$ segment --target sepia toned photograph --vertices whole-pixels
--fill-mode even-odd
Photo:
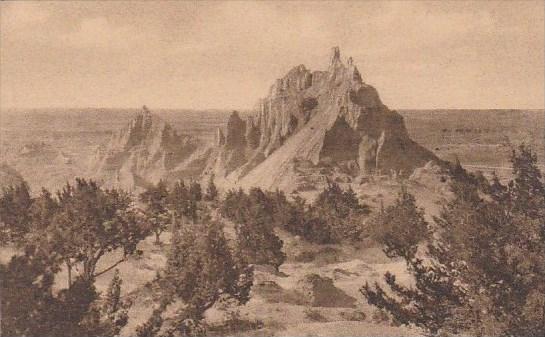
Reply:
[[[545,1],[411,1],[0,1],[0,336],[12,337],[355,336],[545,336]]]

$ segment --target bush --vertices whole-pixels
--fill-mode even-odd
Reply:
[[[372,320],[373,322],[378,324],[388,322],[390,321],[390,317],[386,311],[382,309],[376,309],[375,311],[374,309],[372,316]]]
[[[33,203],[28,185],[24,182],[16,186],[10,186],[4,189],[0,198],[0,243],[6,243],[11,242],[19,245],[23,245],[25,236],[31,229],[31,225],[30,210]]]
[[[392,257],[400,256],[404,257],[407,256],[412,257],[416,252],[418,243],[429,238],[429,224],[425,221],[423,210],[417,207],[415,198],[404,188],[402,188],[394,205],[381,210],[380,212],[371,223],[371,230],[373,239],[384,245],[384,250],[387,256]]]
[[[327,188],[322,191],[314,203],[307,205],[304,199],[297,195],[291,203],[282,193],[277,191],[272,197],[275,223],[294,235],[298,235],[309,241],[322,244],[337,243],[344,241],[360,241],[363,231],[363,218],[370,213],[368,206],[360,203],[354,191],[350,188],[344,192],[337,183],[330,183]]]
[[[346,311],[341,312],[340,315],[342,318],[348,321],[365,321],[367,317],[365,313],[361,311],[357,310],[356,311],[344,312]]]
[[[261,189],[256,188],[252,188],[247,195],[241,189],[237,192],[229,191],[220,210],[223,215],[235,222],[238,252],[243,259],[252,264],[268,264],[277,268],[285,261],[285,255],[282,251],[283,242],[274,233],[275,214],[273,202]]]
[[[326,317],[321,314],[318,310],[315,310],[311,308],[306,308],[304,311],[305,317],[311,321],[316,322],[326,322],[328,321]]]
[[[354,191],[350,188],[344,192],[337,183],[330,183],[318,196],[315,202],[308,208],[301,228],[301,235],[306,239],[312,242],[321,243],[338,243],[344,241],[360,241],[363,230],[363,218],[370,213],[368,206],[360,203]]]

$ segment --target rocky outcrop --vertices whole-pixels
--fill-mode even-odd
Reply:
[[[339,48],[333,48],[327,71],[312,71],[301,65],[295,67],[271,86],[267,96],[260,100],[252,112],[243,116],[234,110],[230,116],[225,129],[217,129],[214,146],[206,148],[190,136],[180,135],[168,124],[151,114],[145,107],[126,128],[116,134],[105,148],[99,149],[91,165],[92,175],[107,185],[123,187],[130,190],[148,185],[162,179],[192,178],[214,175],[217,184],[227,188],[259,186],[266,189],[280,188],[286,191],[297,189],[312,189],[316,183],[324,184],[332,178],[344,182],[354,181],[358,176],[392,174],[408,177],[415,169],[430,161],[440,162],[433,154],[410,139],[401,115],[384,105],[375,89],[364,82],[361,74],[351,58],[342,63]]]
[[[91,160],[90,167],[90,175],[106,186],[113,187],[121,187],[129,191],[133,191],[145,188],[152,183],[156,183],[161,179],[170,181],[182,178],[195,178],[200,176],[206,164],[206,159],[210,150],[202,147],[198,141],[190,136],[179,134],[167,123],[153,114],[144,106],[143,108],[127,126],[112,136],[110,142],[104,147],[99,148]]]
[[[244,121],[235,113],[230,117],[225,136],[225,144],[221,146],[209,167],[216,175],[232,185],[293,189],[297,187],[298,175],[298,163],[309,163],[319,171],[321,167],[342,166],[350,167],[352,176],[389,173],[393,171],[398,175],[409,176],[415,168],[422,166],[428,161],[437,159],[433,154],[410,139],[401,116],[384,105],[375,89],[363,81],[362,76],[350,57],[344,64],[337,46],[332,52],[327,71],[310,71],[303,64],[295,67],[272,85],[267,96],[259,101],[253,113]]]
[[[335,287],[333,280],[328,277],[323,277],[317,274],[308,274],[298,281],[296,287],[298,292],[300,292],[308,305],[315,307],[338,307],[353,308],[355,307],[356,299],[348,295],[343,291]]]

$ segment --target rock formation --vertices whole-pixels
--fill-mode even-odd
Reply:
[[[350,57],[345,64],[341,61],[340,48],[334,47],[327,71],[310,71],[303,65],[296,66],[271,86],[268,96],[260,100],[253,114],[244,120],[235,112],[230,116],[223,143],[218,141],[219,146],[208,165],[207,172],[212,172],[228,185],[245,187],[254,186],[292,190],[307,177],[319,175],[320,169],[340,169],[351,177],[373,174],[385,174],[393,172],[397,175],[409,176],[415,168],[422,166],[428,161],[437,159],[433,154],[410,139],[401,115],[388,109],[381,101],[375,88],[363,82],[361,74]]]
[[[98,149],[90,163],[90,175],[100,182],[105,186],[112,187],[121,187],[129,191],[139,190],[147,187],[151,183],[156,183],[161,179],[171,181],[182,178],[196,178],[200,176],[205,165],[209,149],[203,148],[198,141],[190,136],[178,134],[170,125],[153,114],[145,106],[127,126],[112,136],[110,142],[104,147]]]
[[[432,161],[440,162],[433,154],[410,139],[401,115],[388,109],[381,101],[375,88],[363,82],[361,74],[350,58],[343,64],[338,47],[333,49],[327,71],[310,71],[303,65],[296,66],[271,86],[268,95],[260,101],[250,115],[243,116],[235,111],[229,116],[225,130],[218,129],[213,146],[206,148],[190,136],[177,134],[171,126],[151,114],[145,107],[127,127],[114,136],[107,147],[98,151],[92,165],[92,174],[107,185],[120,186],[130,190],[136,187],[144,187],[161,179],[167,180],[213,176],[218,184],[226,188],[259,186],[266,189],[279,188],[288,191],[301,188],[312,189],[314,185],[333,179],[343,182],[355,181],[355,177],[390,174],[409,177],[414,169]]]

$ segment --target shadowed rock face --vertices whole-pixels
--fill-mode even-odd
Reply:
[[[325,132],[324,141],[319,156],[321,161],[333,162],[333,163],[342,161],[353,160],[358,160],[358,144],[360,143],[361,139],[356,130],[352,129],[343,116],[339,116],[331,128]]]
[[[216,168],[216,175],[231,183],[244,187],[256,185],[267,188],[282,187],[293,190],[296,179],[293,161],[310,162],[314,165],[338,165],[347,162],[356,163],[358,175],[395,172],[407,176],[415,169],[436,158],[433,154],[410,139],[401,116],[397,112],[389,110],[381,101],[375,88],[363,82],[361,74],[350,57],[345,64],[341,60],[340,50],[336,47],[332,51],[327,71],[310,71],[303,65],[296,66],[272,85],[267,96],[259,101],[252,115],[243,122],[237,114],[230,117],[226,135],[226,144],[211,166]],[[230,160],[228,164],[219,162],[217,158],[226,158],[226,151],[231,156],[236,153],[236,161]]]
[[[152,114],[145,106],[127,126],[116,133],[105,147],[98,149],[90,164],[91,170],[90,175],[108,187],[121,187],[130,191],[146,188],[150,183],[157,183],[160,179],[173,180],[180,178],[199,177],[205,165],[205,161],[202,157],[206,152],[200,148],[198,141],[187,135],[180,135],[170,125]]]

